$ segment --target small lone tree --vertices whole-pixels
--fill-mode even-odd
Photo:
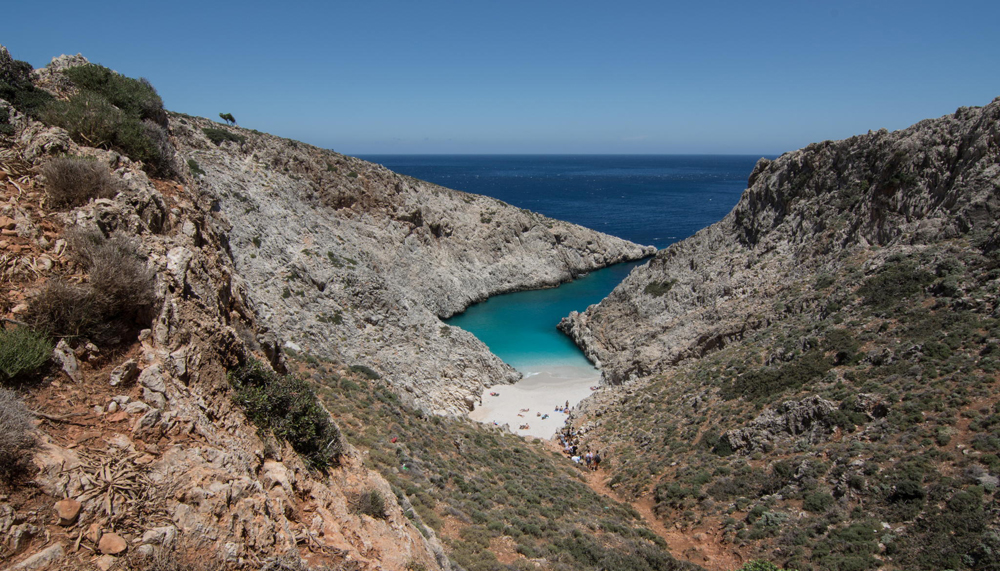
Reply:
[[[220,113],[219,116],[228,124],[232,125],[236,125],[236,121],[232,114],[230,113]]]

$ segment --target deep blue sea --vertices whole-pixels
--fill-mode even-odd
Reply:
[[[724,217],[736,203],[759,156],[710,155],[377,155],[359,157],[383,165],[394,171],[458,190],[494,197],[515,206],[532,210],[643,244],[663,248]]]
[[[454,189],[494,197],[510,204],[661,249],[723,218],[734,207],[759,156],[703,155],[624,156],[620,155],[381,155],[360,157],[384,165],[391,170]],[[554,289],[508,294],[494,297],[449,320],[449,324],[471,331],[505,361],[527,375],[553,365],[587,366],[582,353],[554,326],[572,310],[581,311],[607,296],[635,264],[604,269]]]

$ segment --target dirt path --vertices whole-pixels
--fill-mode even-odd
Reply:
[[[607,472],[587,472],[587,482],[590,488],[597,493],[629,504],[642,516],[644,525],[664,540],[667,544],[669,552],[675,557],[700,565],[709,571],[731,571],[740,567],[745,559],[730,544],[722,544],[722,533],[714,525],[685,531],[668,528],[655,514],[653,510],[654,501],[651,495],[647,494],[633,501],[622,500],[607,484]]]

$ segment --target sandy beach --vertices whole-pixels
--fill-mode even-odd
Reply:
[[[575,407],[579,402],[592,393],[591,387],[599,385],[601,371],[589,366],[555,366],[542,371],[524,372],[525,378],[513,385],[499,385],[487,388],[481,396],[481,403],[468,415],[474,420],[486,423],[508,424],[512,432],[524,436],[531,436],[549,440],[565,424],[566,414],[554,411],[557,406],[563,407],[568,399],[570,407]],[[521,424],[527,424],[529,429],[518,429]],[[544,421],[538,413],[549,416]],[[490,396],[494,391],[499,396]]]

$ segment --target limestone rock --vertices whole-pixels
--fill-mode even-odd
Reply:
[[[110,376],[110,385],[114,387],[122,385],[127,385],[136,379],[139,372],[137,362],[133,359],[128,359],[113,370]]]
[[[477,397],[487,385],[516,382],[521,375],[493,355],[475,336],[440,321],[494,294],[559,285],[589,271],[652,254],[656,250],[524,210],[488,197],[462,193],[394,173],[381,166],[263,134],[247,132],[244,145],[215,145],[207,141],[200,128],[217,124],[188,118],[170,124],[181,157],[195,157],[206,173],[197,184],[230,225],[226,249],[233,254],[235,276],[222,293],[241,308],[251,308],[282,337],[281,345],[353,365],[364,365],[382,375],[407,401],[433,412],[464,415],[469,411],[466,397]],[[166,250],[164,272],[198,299],[213,300],[219,293],[192,280],[191,247],[176,245]]]
[[[42,550],[19,563],[9,568],[12,571],[26,571],[46,569],[57,569],[57,564],[65,555],[65,551],[62,543],[58,543]]]
[[[74,525],[82,509],[82,503],[74,499],[65,499],[55,503],[55,509],[59,519],[59,525],[66,526]]]
[[[83,378],[79,368],[79,363],[73,351],[66,342],[65,339],[61,339],[53,351],[53,357],[56,362],[60,363],[62,369],[70,379],[77,383],[81,382]]]
[[[832,431],[832,426],[825,421],[837,408],[835,404],[818,396],[814,396],[798,401],[787,401],[775,408],[766,410],[752,421],[745,428],[727,431],[722,437],[735,452],[749,452],[773,447],[776,442],[804,435],[810,443],[816,443],[825,435]]]
[[[159,365],[152,365],[143,370],[139,376],[139,384],[148,389],[160,393],[166,393],[166,386],[162,369]]]
[[[127,541],[115,532],[109,532],[102,535],[98,544],[98,550],[105,555],[117,555],[126,551],[128,547]]]

